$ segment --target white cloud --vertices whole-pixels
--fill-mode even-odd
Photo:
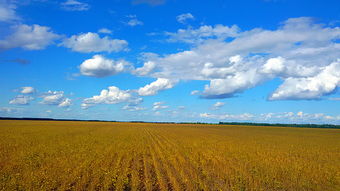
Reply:
[[[101,91],[100,95],[96,95],[90,98],[87,98],[83,100],[82,107],[85,108],[97,104],[116,104],[124,102],[133,102],[134,100],[133,96],[131,94],[128,90],[121,90],[117,87],[113,86],[111,86],[107,88],[109,89],[105,89]]]
[[[127,24],[127,25],[132,26],[143,25],[143,22],[136,19],[132,19],[128,21]]]
[[[286,79],[273,94],[268,98],[271,100],[294,99],[319,99],[324,95],[329,94],[336,90],[337,87],[340,86],[340,60],[337,61],[325,67],[320,73],[315,76],[311,77],[305,77],[297,78],[291,77]]]
[[[193,95],[199,95],[200,91],[196,90],[193,90],[193,92],[192,90],[190,94]]]
[[[284,58],[280,57],[276,57],[278,58],[272,58],[268,59],[266,63],[262,66],[262,72],[272,74],[278,74],[284,71],[285,67],[284,66],[284,62],[285,62]]]
[[[83,75],[97,77],[104,77],[117,74],[124,71],[126,66],[129,65],[126,61],[120,60],[122,61],[116,61],[109,59],[105,58],[104,56],[98,55],[94,55],[93,58],[85,60],[79,67],[80,69],[80,73]]]
[[[49,105],[58,105],[63,102],[64,98],[64,92],[62,91],[53,91],[49,90],[49,91],[45,93],[41,96],[43,99],[43,101],[41,103]]]
[[[35,25],[30,26],[25,24],[21,24],[12,27],[13,31],[13,33],[2,40],[0,40],[0,49],[6,49],[17,48],[19,47],[28,50],[40,50],[46,48],[48,45],[53,44],[54,40],[55,40],[61,37],[60,36],[52,32],[50,28],[45,26]]]
[[[69,48],[71,48],[73,51],[86,53],[97,52],[117,52],[127,50],[128,42],[124,40],[114,39],[109,38],[111,37],[106,36],[102,38],[96,33],[89,32],[87,33],[76,35],[74,35],[69,38],[64,40],[61,44],[63,46]]]
[[[213,104],[212,109],[217,110],[224,106],[226,104],[223,102],[215,102],[217,103]]]
[[[213,114],[205,113],[201,113],[200,116],[202,118],[206,118],[222,120],[250,120],[254,118],[255,116],[252,114],[247,113],[239,114]]]
[[[32,87],[28,86],[27,87],[23,87],[19,88],[21,89],[20,93],[25,94],[31,94],[35,92],[35,89]]]
[[[85,3],[75,0],[66,0],[65,2],[61,3],[62,9],[63,9],[67,11],[86,11],[90,9],[90,8],[89,4]]]
[[[147,75],[155,69],[156,65],[154,62],[148,61],[150,62],[145,62],[143,66],[139,68],[135,69],[134,73],[137,75],[143,76]]]
[[[72,105],[71,99],[67,98],[66,98],[57,106],[60,107],[68,107]]]
[[[151,109],[156,110],[165,109],[169,107],[169,106],[164,105],[164,102],[154,102],[153,104],[153,108]]]
[[[81,108],[85,110],[94,105],[94,104],[81,103]]]
[[[262,76],[258,75],[256,69],[251,69],[251,70],[239,72],[235,72],[235,74],[226,76],[224,79],[214,79],[210,80],[210,84],[205,86],[202,96],[206,98],[223,98],[230,97],[234,96],[235,93],[238,93],[250,88],[254,87],[258,84],[263,81],[263,80]]]
[[[65,97],[63,91],[51,91],[51,90],[41,95],[42,99],[43,99],[41,103],[43,104],[50,105],[55,105],[59,107],[67,107],[71,105],[71,99]]]
[[[158,92],[163,90],[172,88],[175,84],[176,83],[175,81],[163,78],[158,78],[157,80],[143,87],[139,88],[138,93],[141,96],[149,96],[157,94]]]
[[[130,15],[126,16],[129,18],[129,21],[125,23],[128,25],[134,27],[134,26],[143,25],[144,23],[142,21],[138,20],[136,15]]]
[[[123,110],[132,111],[139,111],[146,110],[146,108],[137,106],[135,105],[131,105],[129,104],[122,107]]]
[[[232,56],[229,58],[229,62],[232,63],[237,64],[241,63],[242,59],[243,58],[239,55],[234,55],[236,56]]]
[[[142,98],[133,98],[128,100],[128,104],[122,107],[123,110],[132,111],[139,111],[146,110],[146,108],[144,107],[140,107],[139,104],[140,104],[144,101],[143,100]]]
[[[235,25],[234,25],[230,27],[222,25],[218,25],[212,26],[208,25],[205,25],[201,26],[197,29],[190,28],[186,29],[180,29],[176,32],[175,33],[169,32],[164,33],[169,37],[168,41],[171,42],[177,42],[194,43],[199,44],[197,43],[202,43],[206,40],[211,39],[216,39],[223,40],[227,38],[233,37],[237,37],[240,29]]]
[[[7,1],[0,1],[0,22],[10,22],[14,21],[19,20],[19,18],[16,13],[16,8],[15,4],[11,3]]]
[[[193,15],[190,13],[184,13],[186,14],[181,14],[176,17],[177,21],[180,23],[184,24],[189,20],[193,20],[195,19]]]
[[[270,113],[266,113],[260,114],[259,115],[247,113],[239,114],[221,114],[201,113],[199,116],[202,118],[218,120],[223,121],[221,120],[236,121],[252,121],[256,122],[277,123],[340,123],[340,118],[339,114],[338,116],[329,115],[322,113],[305,113],[301,111],[295,113],[293,112]]]
[[[264,82],[277,78],[282,79],[283,83],[269,98],[273,100],[278,99],[311,99],[320,98],[325,95],[333,93],[339,85],[338,63],[334,61],[340,58],[340,44],[338,41],[340,38],[340,28],[315,23],[312,18],[290,18],[275,30],[268,30],[257,28],[246,31],[240,31],[236,25],[231,32],[225,32],[234,27],[229,27],[221,26],[222,32],[210,32],[217,28],[207,27],[207,35],[203,38],[201,34],[204,34],[201,28],[195,29],[191,29],[183,31],[184,37],[176,36],[179,32],[169,39],[181,39],[179,41],[190,43],[195,43],[191,49],[175,53],[162,56],[157,56],[144,61],[154,63],[153,69],[146,76],[157,78],[162,78],[180,80],[199,80],[210,81],[209,85],[206,85],[200,96],[207,98],[224,98],[231,97],[246,90],[257,86]]]
[[[259,116],[257,116],[257,120],[259,121],[272,122],[281,122],[288,123],[286,122],[293,123],[327,123],[332,122],[339,123],[340,121],[340,116],[335,116],[329,115],[322,113],[305,113],[301,111],[295,113],[293,112],[272,113],[266,113],[262,114]]]
[[[112,34],[112,31],[106,28],[102,28],[98,30],[98,33],[108,34]]]
[[[2,107],[0,109],[0,113],[1,115],[5,115],[17,113],[21,110],[17,108]]]
[[[32,99],[33,101],[34,99],[34,98],[30,96],[23,95],[19,95],[14,98],[15,99],[10,100],[9,104],[22,105],[28,105]]]

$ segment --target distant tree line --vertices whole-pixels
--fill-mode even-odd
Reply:
[[[44,118],[20,118],[4,117],[0,117],[0,120],[30,120],[51,121],[74,121],[95,122],[120,122],[141,123],[148,123],[169,124],[202,124],[223,125],[234,125],[255,126],[265,126],[286,127],[291,127],[312,128],[325,128],[340,129],[340,125],[326,124],[294,124],[274,123],[262,123],[242,122],[220,122],[216,124],[217,123],[196,122],[158,122],[138,121],[118,121],[98,120],[88,120],[68,119],[64,119]]]
[[[292,124],[274,123],[260,123],[242,122],[219,122],[219,124],[224,125],[239,125],[256,126],[267,126],[284,127],[294,127],[311,128],[331,128],[340,129],[340,125],[326,124]]]
[[[93,122],[116,122],[118,121],[114,121],[98,120],[87,120],[71,119],[62,119],[46,118],[31,118],[25,117],[21,118],[9,117],[0,117],[0,120],[32,120],[37,121],[35,120],[40,121],[76,121]]]

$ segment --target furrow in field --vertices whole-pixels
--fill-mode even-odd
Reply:
[[[130,159],[129,153],[127,153],[125,152],[118,165],[115,172],[116,172],[116,177],[112,180],[111,189],[116,190],[123,190],[124,184],[127,178],[126,175],[129,163],[128,163]]]
[[[147,190],[146,189],[145,181],[146,182],[145,170],[144,153],[138,157],[137,171],[138,173],[138,181],[137,190],[143,191]]]
[[[122,154],[118,154],[119,158],[115,164],[113,168],[113,177],[111,174],[110,180],[111,178],[109,185],[108,190],[112,191],[116,190],[117,185],[118,181],[118,177],[120,176],[120,168],[124,162],[124,161],[126,157],[126,156]]]
[[[172,142],[171,140],[162,134],[168,134],[165,132],[158,134],[159,138],[159,139],[164,140],[165,147],[170,148],[172,148],[174,153],[179,153],[175,155],[179,157],[177,161],[182,163],[182,165],[191,170],[186,171],[186,174],[184,178],[190,178],[190,183],[194,183],[195,184],[190,186],[192,189],[193,187],[199,189],[207,189],[206,185],[206,181],[207,175],[202,166],[202,165],[197,162],[196,158],[192,158],[194,157],[189,155],[189,156],[184,154],[184,153],[179,150],[179,145]]]
[[[65,190],[73,190],[78,188],[78,187],[86,189],[90,187],[92,182],[94,178],[92,172],[93,174],[93,168],[95,160],[94,159],[90,161],[92,162],[84,162],[81,167],[81,165],[76,168],[73,169],[73,172],[75,173],[69,174],[69,177],[74,177],[74,180],[65,186],[66,186]],[[77,178],[78,177],[80,178]]]
[[[109,186],[112,180],[113,174],[116,166],[117,167],[118,166],[119,158],[117,157],[117,153],[111,154],[113,152],[112,148],[108,147],[105,152],[105,155],[101,156],[100,155],[100,160],[99,160],[95,163],[95,167],[94,167],[96,170],[94,175],[95,179],[91,184],[95,184],[95,190],[104,190],[102,189],[108,190],[108,186]]]
[[[145,128],[141,128],[140,131],[141,131],[140,135],[142,136],[142,140],[139,143],[139,153],[137,158],[136,159],[136,170],[135,168],[137,181],[136,184],[136,190],[141,190],[143,191],[152,189],[152,185],[150,183],[152,182],[152,178],[148,173],[148,163],[150,156],[149,142],[148,140],[147,133]]]
[[[148,180],[150,180],[151,185],[149,185],[149,190],[156,191],[161,190],[161,187],[159,179],[160,178],[160,174],[158,170],[157,168],[156,170],[156,163],[154,159],[154,157],[151,151],[151,149],[149,146],[148,150],[150,150],[150,155],[145,163],[146,163],[146,169]]]
[[[169,164],[168,166],[175,175],[180,188],[180,190],[187,190],[188,187],[193,188],[192,179],[193,181],[193,173],[194,171],[192,166],[182,155],[182,153],[178,152],[178,150],[174,149],[178,146],[172,146],[166,145],[168,146],[163,146],[163,150],[172,151],[169,155],[173,157],[173,160],[168,160]]]
[[[133,169],[134,161],[134,157],[133,155],[129,162],[127,167],[126,171],[125,175],[126,174],[125,178],[123,182],[123,189],[124,191],[128,191],[132,190],[132,183],[133,179],[132,177]]]
[[[139,149],[143,151],[142,152],[138,158],[138,170],[137,168],[138,174],[139,182],[137,186],[137,190],[159,190],[159,187],[157,175],[154,169],[155,169],[151,155],[150,142],[148,138],[148,134],[145,127],[141,127],[141,130],[144,136],[145,136],[143,140],[143,146]]]
[[[154,142],[156,143],[155,146],[155,151],[160,157],[162,163],[166,170],[168,175],[169,175],[170,183],[172,182],[173,183],[168,185],[171,186],[176,190],[185,190],[187,189],[186,184],[182,181],[184,180],[179,174],[181,173],[174,168],[174,164],[175,165],[173,160],[177,157],[178,153],[170,153],[171,148],[168,147],[164,145],[161,139],[159,139],[159,136],[155,135],[158,133],[155,133],[152,137]]]
[[[155,191],[160,190],[159,178],[159,174],[156,169],[155,165],[155,161],[153,160],[151,148],[150,146],[151,144],[146,127],[140,127],[141,134],[145,136],[142,142],[138,143],[143,145],[138,149],[142,152],[139,154],[137,168],[136,170],[138,173],[139,182],[137,186],[137,190],[151,190]]]
[[[171,179],[171,176],[169,176],[169,172],[168,171],[166,167],[165,169],[166,163],[166,162],[163,157],[164,157],[161,152],[156,139],[155,138],[154,134],[149,132],[149,135],[152,141],[151,152],[154,157],[155,162],[160,173],[160,176],[162,180],[160,182],[164,187],[160,189],[165,190],[174,190],[174,183]]]
[[[185,190],[188,188],[195,189],[199,189],[198,181],[200,178],[199,174],[196,172],[196,168],[185,154],[184,152],[179,149],[180,145],[174,143],[164,136],[161,134],[168,134],[165,132],[161,132],[163,133],[158,133],[159,139],[164,140],[161,145],[162,145],[164,149],[168,150],[168,152],[171,152],[171,155],[174,156],[174,160],[169,160],[170,165],[174,172],[176,172],[177,176],[181,183],[181,189]]]
[[[151,174],[153,179],[152,190],[156,191],[157,190],[165,190],[166,188],[166,186],[162,180],[162,172],[160,171],[160,167],[158,162],[157,162],[158,160],[155,155],[152,148],[150,147],[151,154],[150,169],[149,168],[150,174]]]

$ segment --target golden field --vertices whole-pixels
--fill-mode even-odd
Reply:
[[[340,190],[340,129],[322,129],[271,127],[183,124],[118,123],[114,122],[77,122],[55,121],[18,121],[2,120],[0,124],[0,190],[7,190],[183,190],[312,190],[331,191]]]

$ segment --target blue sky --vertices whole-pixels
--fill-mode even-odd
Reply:
[[[11,0],[0,0],[0,117],[43,117],[85,119],[118,120],[217,122],[222,121],[241,121],[299,123],[325,123],[340,124],[340,3],[336,0],[313,1],[309,0],[251,0],[227,1],[221,0],[205,1],[149,0],[27,0],[23,1]]]

